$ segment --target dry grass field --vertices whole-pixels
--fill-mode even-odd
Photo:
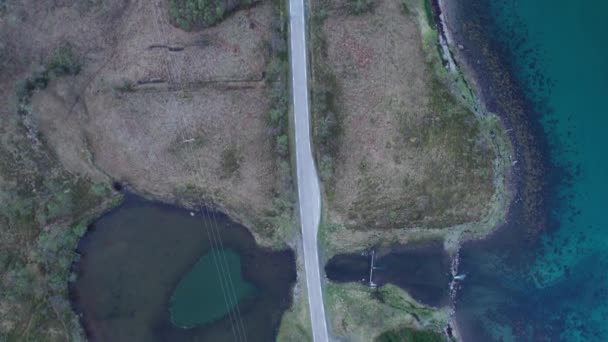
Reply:
[[[223,16],[221,21],[210,27],[187,32],[171,24],[169,0],[65,0],[57,1],[7,0],[0,3],[0,274],[0,341],[75,341],[82,338],[80,328],[67,300],[67,287],[74,248],[89,222],[121,199],[110,187],[116,181],[149,198],[188,205],[205,204],[219,208],[247,225],[262,245],[283,246],[292,226],[292,187],[289,160],[279,139],[287,131],[286,43],[282,3],[278,1],[257,2]]]
[[[351,1],[317,2],[315,22],[318,26],[313,32],[315,44],[315,82],[327,90],[325,95],[314,97],[316,139],[321,142],[326,114],[325,108],[335,111],[337,135],[331,137],[331,142],[321,146],[317,154],[329,203],[329,220],[355,230],[381,230],[395,228],[443,228],[480,220],[487,212],[493,192],[493,163],[495,156],[489,140],[480,131],[480,122],[468,108],[454,97],[449,89],[435,73],[422,47],[422,39],[415,15],[408,12],[400,0],[374,0],[365,13],[353,14]],[[324,100],[330,103],[318,105]]]

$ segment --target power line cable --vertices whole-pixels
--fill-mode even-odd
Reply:
[[[246,341],[246,335],[236,300],[236,296],[230,275],[227,271],[227,263],[224,255],[223,261],[220,257],[221,253],[218,248],[219,245],[224,246],[218,231],[219,244],[215,241],[213,229],[214,224],[216,227],[218,223],[211,224],[209,217],[203,217],[203,220],[208,222],[206,226],[211,228],[211,235],[208,227],[207,233],[211,246],[211,253],[214,260],[215,266],[218,273],[220,286],[223,294],[224,300],[228,310],[229,318],[234,337],[237,341],[242,339]],[[172,77],[173,73],[170,67],[174,64],[170,60],[171,58],[167,50],[167,62],[164,67],[167,73],[167,82],[170,91]],[[154,21],[157,35],[160,31],[158,28],[158,22],[159,16],[157,12],[158,8],[155,3],[154,7],[156,20]],[[232,299],[234,299],[237,310],[233,313],[231,308],[232,304]],[[169,102],[175,108],[175,101],[172,97]],[[203,204],[202,198],[199,198],[199,206]],[[194,175],[200,177],[200,173],[193,172]],[[183,116],[180,116],[182,122],[185,122]],[[186,125],[180,133],[183,135]],[[207,210],[202,210],[204,214]],[[160,23],[161,28],[164,24]],[[199,164],[200,169],[200,160],[198,160]],[[216,252],[212,252],[215,248]],[[180,84],[178,81],[176,85]],[[233,314],[235,317],[233,320]],[[236,322],[236,328],[234,322]]]

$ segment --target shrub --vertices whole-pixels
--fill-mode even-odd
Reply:
[[[285,113],[277,109],[272,109],[269,114],[270,123],[273,128],[277,128],[281,126],[282,123],[285,118]]]
[[[352,14],[359,15],[370,11],[373,7],[373,1],[371,0],[350,0],[350,5],[349,7]]]
[[[272,29],[272,35],[268,46],[270,54],[270,59],[266,67],[265,74],[265,79],[270,89],[270,93],[271,109],[268,115],[268,124],[271,129],[271,135],[274,139],[274,146],[279,158],[277,161],[280,165],[282,159],[288,158],[289,152],[289,123],[288,119],[289,97],[289,93],[287,89],[287,80],[288,64],[286,52],[286,28],[282,20],[276,19],[271,23]]]
[[[195,29],[203,28],[215,25],[225,18],[226,15],[242,6],[251,4],[252,0],[236,0],[232,1],[222,0],[169,0],[169,14],[171,22],[183,30],[188,31]]]
[[[28,78],[24,80],[19,80],[16,84],[15,90],[17,99],[20,103],[28,103],[33,93],[36,88],[35,84]]]
[[[446,339],[440,334],[436,332],[429,330],[417,330],[409,328],[404,328],[402,329],[385,332],[376,339],[376,342],[442,342]]]
[[[288,155],[289,151],[289,140],[287,135],[284,134],[277,137],[276,142],[277,147],[277,151],[280,156],[285,157]]]
[[[45,89],[50,81],[60,76],[75,75],[81,71],[82,65],[80,59],[76,57],[71,45],[65,44],[55,50],[43,66],[37,68],[28,78],[17,82],[15,91],[17,99],[20,104],[28,104],[35,90]]]
[[[401,0],[402,10],[403,14],[407,15],[411,15],[412,13],[407,4],[407,1],[405,0]]]
[[[327,111],[324,117],[321,117],[319,121],[318,132],[319,139],[321,143],[325,145],[333,142],[332,136],[333,137],[337,134],[338,126],[338,121],[336,116],[333,111]]]
[[[74,54],[73,49],[70,44],[66,44],[55,50],[50,59],[46,65],[46,72],[49,79],[52,79],[59,76],[70,75],[74,75],[78,74],[81,70],[82,65],[80,59]]]
[[[232,147],[225,149],[222,154],[221,165],[223,176],[224,178],[230,177],[240,168],[240,164],[242,159],[238,152],[237,148],[233,145]]]
[[[425,14],[427,18],[427,22],[429,23],[432,28],[436,28],[436,24],[435,19],[432,2],[429,0],[424,0],[424,8]]]
[[[320,159],[319,168],[319,173],[320,177],[323,181],[327,181],[330,180],[334,173],[334,162],[332,157],[327,154],[323,154]]]

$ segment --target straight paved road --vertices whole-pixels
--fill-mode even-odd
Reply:
[[[319,184],[311,149],[309,100],[305,17],[304,0],[289,0],[290,21],[291,67],[292,82],[293,108],[295,119],[295,132],[297,175],[299,209],[303,240],[303,245],[306,279],[314,342],[328,342],[328,334],[321,285],[319,265],[317,234],[320,216],[320,195]]]

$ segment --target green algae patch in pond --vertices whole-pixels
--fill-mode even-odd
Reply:
[[[238,322],[240,338],[246,337],[249,342],[275,340],[280,320],[285,310],[291,305],[292,289],[296,279],[295,258],[292,250],[276,251],[260,248],[247,228],[229,220],[225,215],[204,210],[192,212],[172,206],[147,201],[132,195],[126,195],[123,204],[94,222],[79,243],[77,251],[80,256],[71,269],[77,276],[75,281],[70,283],[70,297],[90,341],[160,342],[165,341],[231,341],[236,339],[234,329]],[[222,293],[235,293],[222,291],[220,280],[230,279],[237,294],[227,306]],[[218,250],[226,251],[223,268],[216,268],[213,257]],[[226,272],[227,264],[230,278]]]
[[[256,288],[242,277],[240,256],[233,250],[220,249],[212,251],[201,258],[179,283],[171,299],[171,320],[174,325],[184,328],[188,328],[212,322],[228,314],[243,299],[254,295]],[[219,278],[212,276],[218,273],[218,262],[224,262],[226,275],[223,279],[229,279],[233,282],[230,292],[234,295],[227,299],[224,285]]]

